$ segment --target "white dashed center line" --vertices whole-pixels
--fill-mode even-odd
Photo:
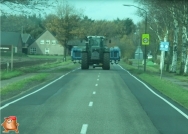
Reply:
[[[93,93],[94,94],[96,94],[95,90]]]
[[[83,124],[82,127],[80,134],[86,134],[87,130],[88,124]]]
[[[98,86],[98,84],[95,84],[95,86]]]
[[[99,79],[96,80],[99,81]]]
[[[93,102],[90,102],[89,105],[91,108],[93,106]]]

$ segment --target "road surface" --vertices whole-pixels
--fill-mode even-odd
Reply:
[[[53,81],[47,85],[42,85],[20,95],[15,98],[3,103],[1,107],[1,122],[3,122],[5,117],[13,115],[17,117],[17,121],[19,124],[19,130],[20,134],[77,134],[161,134],[188,134],[188,110],[185,109],[156,91],[152,92],[152,87],[147,87],[118,65],[113,65],[110,70],[103,70],[100,68],[85,70],[78,69],[58,79]],[[3,127],[1,127],[1,131],[4,131]]]

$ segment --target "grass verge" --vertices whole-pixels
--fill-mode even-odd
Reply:
[[[37,75],[30,78],[25,79],[21,80],[20,81],[9,85],[3,88],[2,87],[0,92],[1,94],[1,100],[3,100],[10,97],[14,96],[24,91],[24,89],[28,88],[28,85],[32,86],[31,85],[39,84],[45,81],[49,74],[44,74],[40,73],[42,74],[37,74]]]
[[[19,69],[16,69],[12,71],[6,72],[8,71],[2,71],[0,72],[1,80],[9,79],[13,77],[19,76],[24,74],[29,73],[37,72],[39,70],[48,69],[60,66],[67,65],[71,63],[70,59],[69,61],[65,62],[58,61],[47,63],[49,62],[39,65],[37,65],[29,67],[23,67]]]
[[[180,86],[179,86],[175,84],[170,81],[164,79],[160,79],[159,75],[155,75],[159,73],[159,70],[155,67],[147,67],[147,71],[145,72],[142,71],[144,70],[139,70],[135,67],[127,64],[123,62],[120,62],[120,65],[126,69],[137,77],[144,81],[145,82],[149,84],[153,87],[159,91],[163,94],[167,96],[184,107],[188,109],[188,90],[186,90]],[[173,76],[176,78],[177,78],[177,76]],[[183,75],[182,77],[184,77]]]
[[[53,69],[55,70],[48,71],[44,73],[38,73],[34,76],[30,77],[32,78],[27,78],[19,81],[15,83],[9,84],[8,86],[1,88],[0,92],[1,96],[1,100],[5,100],[10,98],[23,92],[26,91],[31,88],[44,82],[54,79],[54,78],[62,75],[74,69],[79,67],[79,65],[77,64],[71,64],[71,65],[63,67],[58,69]]]

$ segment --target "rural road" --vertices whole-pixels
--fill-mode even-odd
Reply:
[[[13,99],[15,100],[10,100],[1,105],[1,124],[4,120],[3,118],[13,115],[16,116],[19,124],[19,130],[20,134],[77,134],[188,134],[188,110],[185,109],[161,94],[154,90],[156,92],[151,92],[152,87],[147,87],[118,65],[113,65],[110,70],[103,70],[100,68],[85,70],[78,69],[50,83],[46,86],[42,85],[23,94]],[[1,125],[1,131],[3,131],[3,127]]]

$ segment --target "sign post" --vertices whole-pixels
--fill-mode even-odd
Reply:
[[[161,55],[161,59],[160,57],[161,61],[160,67],[161,73],[160,78],[162,78],[162,72],[164,65],[165,51],[168,51],[169,49],[169,42],[161,42],[160,45]]]
[[[144,45],[145,50],[144,54],[145,52],[144,57],[144,72],[146,69],[146,45],[149,45],[149,34],[142,34],[142,45]]]

